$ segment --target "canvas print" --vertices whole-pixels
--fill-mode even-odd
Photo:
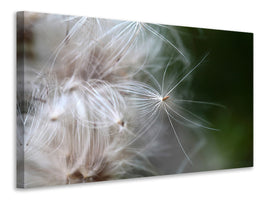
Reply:
[[[105,181],[165,175],[253,166],[253,33],[247,33],[138,22],[30,12],[17,12],[17,19],[17,174],[17,187],[25,188]]]

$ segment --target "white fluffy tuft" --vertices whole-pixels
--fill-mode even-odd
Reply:
[[[176,141],[176,151],[182,151],[184,155],[179,155],[178,160],[191,162],[188,154],[183,146],[176,128],[187,124],[205,128],[209,127],[188,118],[179,112],[184,112],[191,116],[196,116],[191,111],[182,110],[176,97],[174,91],[199,65],[202,61],[196,65],[179,80],[174,83],[169,83],[166,76],[170,61],[167,57],[162,54],[164,49],[172,49],[174,59],[188,66],[190,60],[178,34],[171,40],[164,32],[173,34],[173,30],[165,27],[142,23],[89,18],[25,13],[26,29],[32,32],[35,41],[31,44],[34,51],[33,57],[26,57],[24,88],[25,95],[23,99],[18,98],[18,143],[19,161],[24,164],[24,169],[19,169],[20,185],[24,187],[31,187],[86,182],[155,175],[163,173],[159,164],[153,164],[153,159],[158,158],[167,144],[160,140],[168,129]],[[154,71],[163,71],[160,81],[153,76]],[[174,171],[178,171],[180,166],[174,165]],[[155,128],[160,124],[161,128]]]

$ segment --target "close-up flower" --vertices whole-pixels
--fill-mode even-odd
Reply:
[[[215,69],[216,65],[210,67],[216,52],[212,47],[207,38],[213,34],[205,30],[165,25],[137,22],[25,12],[19,12],[17,17],[17,159],[18,187],[35,187],[142,177],[225,168],[230,167],[221,163],[219,146],[212,142],[212,137],[222,136],[224,129],[220,124],[219,113],[229,113],[230,106],[222,99],[205,95],[205,80],[209,80],[207,73],[203,81],[195,82],[196,72],[200,75],[203,70]],[[210,77],[217,79],[211,71]],[[214,148],[212,153],[209,148]],[[249,164],[251,159],[248,155]]]

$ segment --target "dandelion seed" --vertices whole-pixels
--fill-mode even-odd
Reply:
[[[168,100],[167,99],[171,96],[166,96],[162,98],[162,101]]]

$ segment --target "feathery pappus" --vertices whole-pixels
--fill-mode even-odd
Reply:
[[[17,130],[18,180],[18,187],[34,187],[109,180],[168,174],[181,172],[188,164],[192,163],[191,158],[203,144],[203,139],[200,135],[189,134],[193,142],[188,142],[186,149],[180,136],[196,129],[212,129],[206,121],[184,107],[183,104],[203,104],[207,102],[184,99],[184,95],[187,91],[176,90],[183,84],[189,83],[191,74],[205,61],[207,54],[196,63],[191,62],[191,56],[177,30],[169,26],[158,25],[146,23],[102,19],[83,17],[77,17],[21,12],[18,16],[18,23],[22,19],[22,24],[18,24],[18,59]]]

